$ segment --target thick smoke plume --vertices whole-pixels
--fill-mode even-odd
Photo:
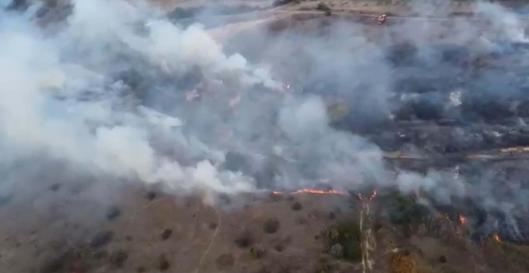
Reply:
[[[176,192],[202,190],[219,193],[234,193],[255,190],[260,182],[262,187],[297,187],[318,180],[347,182],[378,174],[383,170],[380,151],[361,137],[330,128],[325,103],[317,96],[283,95],[283,85],[271,77],[268,68],[251,65],[239,54],[227,55],[199,24],[183,28],[168,21],[156,10],[146,5],[133,5],[125,1],[73,1],[73,11],[66,19],[64,26],[53,29],[35,25],[35,8],[30,8],[23,14],[3,10],[0,24],[2,73],[1,142],[5,152],[2,163],[10,173],[12,164],[46,158],[63,161],[75,170],[119,178],[133,178],[149,183],[162,183]],[[189,93],[199,95],[199,101],[189,101]]]
[[[1,124],[1,141],[4,153],[2,163],[9,172],[9,165],[21,160],[28,163],[35,157],[61,160],[82,172],[92,172],[119,177],[134,177],[147,183],[162,182],[176,191],[189,191],[201,188],[209,191],[233,193],[253,189],[252,179],[235,172],[225,171],[218,168],[224,159],[224,152],[210,146],[187,129],[186,121],[144,104],[134,92],[145,92],[145,95],[155,97],[161,87],[154,83],[135,89],[122,79],[122,75],[137,67],[140,73],[152,76],[149,81],[167,81],[164,87],[175,95],[172,103],[177,108],[183,104],[183,90],[173,78],[181,78],[194,71],[201,71],[208,80],[233,81],[240,89],[257,84],[273,88],[278,84],[266,76],[266,71],[251,67],[241,55],[226,56],[219,45],[209,37],[201,26],[194,25],[183,29],[159,18],[157,12],[145,6],[134,6],[124,1],[74,1],[72,14],[66,19],[66,25],[51,33],[34,24],[30,8],[24,15],[2,11],[0,22],[1,54],[2,87]],[[130,81],[141,81],[140,76],[130,76]],[[168,150],[174,150],[175,155],[166,154]],[[150,87],[154,90],[137,90]]]
[[[169,20],[164,13],[144,2],[89,0],[74,0],[62,14],[65,20],[47,20],[43,3],[37,2],[22,11],[3,0],[0,19],[0,146],[3,152],[0,162],[0,174],[7,177],[1,186],[6,189],[24,179],[29,169],[53,174],[52,162],[58,162],[73,172],[109,181],[124,179],[164,185],[166,190],[179,194],[203,192],[210,198],[219,193],[232,194],[270,189],[285,189],[321,185],[350,190],[372,187],[396,188],[407,193],[426,192],[439,202],[448,203],[454,198],[471,197],[490,207],[500,205],[505,212],[527,199],[522,190],[508,203],[494,197],[494,178],[471,184],[467,176],[455,176],[452,170],[405,171],[385,163],[384,152],[395,148],[382,128],[399,129],[390,124],[401,118],[427,120],[449,118],[465,123],[483,123],[488,114],[472,108],[495,100],[520,98],[523,90],[508,84],[513,74],[496,75],[494,71],[467,73],[470,63],[483,56],[507,54],[526,41],[524,26],[516,15],[497,5],[478,4],[475,16],[454,18],[449,24],[452,32],[446,35],[444,22],[414,19],[380,27],[370,38],[362,24],[338,21],[310,33],[295,28],[276,34],[257,30],[250,39],[232,39],[227,49],[210,36],[205,26],[198,24],[184,26]],[[472,145],[475,135],[467,133],[469,125],[454,131],[450,138],[463,146]],[[418,142],[398,147],[420,155],[431,152]],[[419,5],[416,10],[427,17],[429,9]],[[403,111],[411,107],[416,110],[413,115]]]

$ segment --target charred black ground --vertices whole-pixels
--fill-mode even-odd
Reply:
[[[425,174],[436,170],[453,174],[448,179],[464,179],[469,194],[463,198],[455,198],[450,205],[430,200],[434,208],[456,220],[459,214],[468,216],[473,230],[472,238],[479,241],[498,231],[505,240],[524,244],[528,242],[529,230],[525,228],[527,207],[521,203],[514,208],[508,209],[496,206],[482,207],[492,196],[483,193],[483,187],[490,187],[484,192],[494,192],[495,203],[508,203],[512,200],[524,200],[525,193],[529,188],[527,156],[520,148],[529,144],[528,105],[529,83],[525,75],[528,65],[529,44],[522,42],[513,42],[499,38],[493,41],[494,46],[484,49],[468,41],[462,44],[445,39],[452,34],[449,28],[458,26],[443,20],[431,23],[446,28],[433,36],[428,43],[418,43],[402,32],[403,24],[422,24],[422,19],[403,20],[395,19],[378,28],[362,29],[358,32],[337,34],[363,35],[382,49],[383,61],[389,65],[388,75],[372,74],[365,76],[375,79],[393,77],[389,93],[385,95],[390,103],[386,112],[369,109],[373,105],[358,103],[363,100],[372,101],[373,83],[367,79],[362,87],[356,82],[343,81],[349,67],[325,52],[321,52],[322,59],[312,63],[305,61],[301,44],[311,41],[298,38],[306,35],[314,39],[337,39],[336,29],[352,21],[326,18],[307,18],[285,24],[278,22],[265,31],[270,35],[269,41],[279,43],[284,47],[275,57],[282,63],[276,69],[281,72],[285,66],[300,65],[304,67],[294,74],[287,67],[282,77],[296,92],[322,96],[326,99],[334,128],[365,137],[380,147],[386,154],[387,161],[397,172],[409,170]],[[249,31],[242,36],[249,42],[241,43],[235,36],[232,51],[241,52],[257,63],[270,57],[260,45],[264,41],[248,39],[253,34]],[[243,165],[235,162],[245,162],[243,155],[230,155],[230,162],[245,170]],[[325,68],[313,68],[309,65],[330,65]],[[323,49],[332,52],[335,48],[330,46]],[[519,223],[520,230],[513,227],[512,223]],[[429,199],[426,192],[421,198]]]

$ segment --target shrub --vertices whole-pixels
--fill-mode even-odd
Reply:
[[[359,261],[361,258],[361,233],[359,229],[358,224],[354,222],[344,222],[330,228],[327,232],[328,245],[329,249],[334,246],[339,245],[342,247],[341,256],[336,258],[342,258],[346,260],[353,261]]]

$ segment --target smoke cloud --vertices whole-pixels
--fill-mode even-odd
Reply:
[[[72,172],[119,180],[137,180],[147,184],[160,184],[174,194],[205,193],[210,202],[216,194],[230,194],[323,185],[350,190],[366,187],[397,188],[405,193],[426,192],[439,202],[448,203],[454,198],[470,197],[489,207],[501,204],[505,211],[525,200],[525,192],[518,191],[509,204],[495,197],[494,179],[483,179],[478,183],[470,183],[472,176],[464,175],[455,178],[453,169],[405,170],[385,162],[384,152],[400,149],[423,155],[441,152],[430,141],[470,147],[478,147],[485,138],[471,130],[498,132],[494,126],[479,128],[488,115],[473,107],[498,98],[519,99],[523,93],[520,88],[507,84],[514,76],[494,70],[479,72],[468,68],[483,56],[510,54],[513,45],[526,42],[525,27],[515,14],[495,4],[478,4],[475,16],[454,18],[450,23],[412,19],[374,29],[350,22],[312,22],[277,33],[257,30],[241,38],[235,38],[223,45],[213,39],[204,25],[196,24],[185,26],[170,21],[163,12],[144,2],[89,0],[75,0],[64,22],[45,24],[39,19],[39,3],[22,12],[6,9],[0,11],[0,132],[0,174],[10,177],[4,188],[22,179],[25,165],[62,161]],[[428,121],[452,119],[465,125],[447,134],[440,132],[425,136],[418,132],[411,138],[398,121]],[[10,1],[1,1],[0,6],[7,7]],[[420,6],[418,12],[427,15]]]
[[[197,67],[211,79],[233,78],[243,86],[256,84],[275,85],[273,80],[262,77],[263,73],[249,67],[243,57],[237,55],[227,56],[222,53],[221,47],[212,40],[199,25],[184,29],[153,17],[156,12],[144,6],[133,6],[124,1],[103,2],[99,1],[76,1],[65,26],[51,34],[33,24],[28,10],[24,15],[1,11],[0,36],[3,41],[1,51],[1,85],[1,143],[4,148],[3,165],[9,165],[21,159],[27,160],[40,155],[64,161],[81,172],[99,172],[118,177],[135,177],[148,183],[165,182],[169,188],[179,191],[189,191],[201,188],[216,192],[235,192],[252,190],[251,177],[245,178],[239,174],[219,170],[214,166],[222,162],[222,152],[211,151],[207,145],[185,130],[185,122],[176,117],[162,113],[135,100],[130,86],[117,77],[128,61],[116,63],[117,59],[135,58],[144,65],[142,69],[155,71],[168,78],[181,76]],[[163,144],[182,151],[183,157],[192,156],[186,164],[181,164],[176,158],[163,154],[164,147],[156,147],[153,132],[169,142]],[[138,27],[146,28],[147,33],[139,33]]]

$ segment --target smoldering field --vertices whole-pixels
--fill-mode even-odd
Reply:
[[[212,38],[207,28],[197,24],[183,26],[148,3],[120,1],[76,0],[55,15],[38,2],[21,10],[3,0],[0,15],[0,175],[0,203],[19,202],[37,204],[43,188],[58,183],[89,189],[91,201],[98,203],[122,197],[121,185],[156,187],[175,197],[199,196],[209,204],[218,204],[219,195],[235,199],[244,194],[312,187],[340,189],[353,192],[376,189],[413,195],[433,211],[455,211],[468,214],[480,237],[498,232],[511,241],[525,242],[529,239],[527,225],[528,199],[527,162],[522,151],[501,152],[503,148],[529,145],[527,82],[526,71],[529,46],[525,33],[526,23],[519,15],[493,4],[478,4],[474,15],[441,20],[428,18],[390,19],[387,25],[380,26],[329,17],[296,22],[284,28],[260,26],[220,42]],[[434,8],[417,6],[418,14],[427,14]],[[85,212],[85,221],[91,217],[85,210],[72,211],[75,216]]]

